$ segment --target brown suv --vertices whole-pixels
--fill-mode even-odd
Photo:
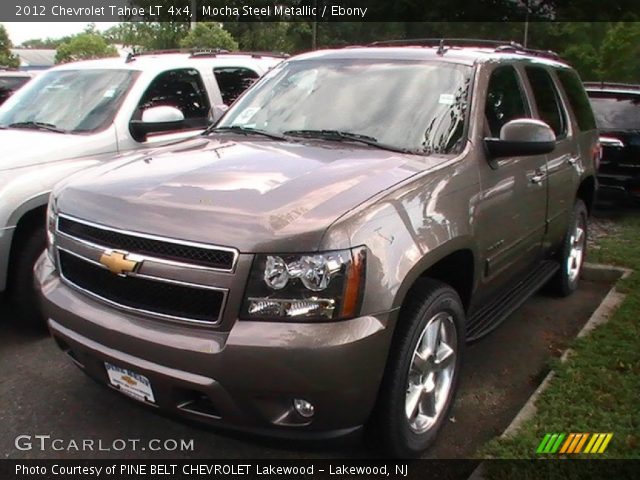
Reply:
[[[123,157],[68,180],[53,192],[48,215],[49,247],[35,268],[51,332],[62,350],[88,375],[142,402],[204,423],[285,436],[338,435],[363,426],[386,445],[388,455],[407,456],[418,454],[433,442],[454,398],[465,343],[487,334],[534,292],[550,280],[562,296],[576,289],[586,245],[587,215],[595,196],[594,162],[599,150],[592,112],[577,73],[553,55],[525,49],[515,44],[461,44],[425,40],[309,53],[288,60],[270,72],[234,104],[217,126],[196,139]]]

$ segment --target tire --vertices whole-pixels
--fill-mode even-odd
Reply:
[[[32,229],[17,236],[14,240],[19,248],[12,249],[12,255],[9,282],[9,299],[11,303],[19,324],[45,329],[46,323],[40,309],[34,282],[34,266],[37,260],[46,248],[46,235],[44,226]]]
[[[370,445],[382,446],[384,454],[396,458],[411,458],[420,454],[433,444],[440,429],[446,420],[456,392],[465,339],[464,330],[464,309],[457,293],[449,286],[440,282],[428,279],[420,287],[419,291],[412,295],[401,311],[377,403],[366,430],[366,439]],[[439,363],[431,354],[434,350],[443,356],[449,353],[448,362]],[[419,347],[428,353],[426,363],[415,357]],[[430,344],[437,348],[426,348]]]
[[[582,268],[586,256],[587,246],[587,235],[588,225],[587,221],[588,215],[586,205],[581,199],[577,199],[574,205],[569,224],[558,258],[560,264],[560,268],[550,283],[551,291],[557,295],[563,297],[569,296],[577,289]]]

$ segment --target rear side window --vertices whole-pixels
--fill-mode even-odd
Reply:
[[[596,124],[595,119],[586,93],[579,77],[574,71],[566,69],[557,69],[556,73],[567,95],[568,99],[577,121],[579,129],[583,131],[596,129]]]
[[[608,130],[640,130],[640,95],[634,94],[621,94],[591,93],[590,98],[594,113],[596,117],[596,122],[599,129]]]
[[[157,106],[171,106],[180,110],[185,118],[185,128],[197,128],[208,124],[210,105],[205,87],[198,71],[193,69],[179,69],[161,73],[153,80],[141,100],[133,119],[140,119],[144,110]]]
[[[503,66],[495,69],[492,73],[489,82],[485,107],[485,114],[489,129],[492,137],[499,138],[501,127],[513,119],[529,117],[528,109],[525,103],[525,99],[519,78],[515,69],[511,66]]]
[[[538,67],[526,67],[525,71],[533,91],[538,112],[541,120],[547,123],[558,137],[566,135],[566,118],[560,101],[558,92],[550,75],[545,69]]]
[[[230,105],[249,87],[260,77],[255,71],[250,69],[241,67],[216,67],[213,71],[221,93],[223,101],[225,105]]]

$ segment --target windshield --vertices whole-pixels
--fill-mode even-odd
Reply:
[[[599,129],[608,130],[640,130],[640,95],[616,95],[614,96],[591,96],[590,99],[595,116],[597,125]]]
[[[67,132],[75,133],[90,132],[102,129],[111,123],[126,93],[137,76],[138,72],[127,70],[112,70],[88,69],[86,70],[62,70],[48,72],[38,77],[10,98],[0,109],[0,127],[19,128],[29,128],[36,125],[46,125]]]
[[[303,131],[328,131],[355,134],[398,149],[418,153],[451,153],[461,148],[472,67],[449,64],[412,61],[380,60],[295,60],[277,67],[237,102],[220,121],[217,127],[242,127],[246,129],[257,129],[274,134],[286,134]]]

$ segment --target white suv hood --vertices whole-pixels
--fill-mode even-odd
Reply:
[[[100,153],[106,153],[97,143],[94,135],[63,134],[59,133],[34,130],[18,129],[0,129],[0,171],[71,159],[79,157],[87,157]]]

